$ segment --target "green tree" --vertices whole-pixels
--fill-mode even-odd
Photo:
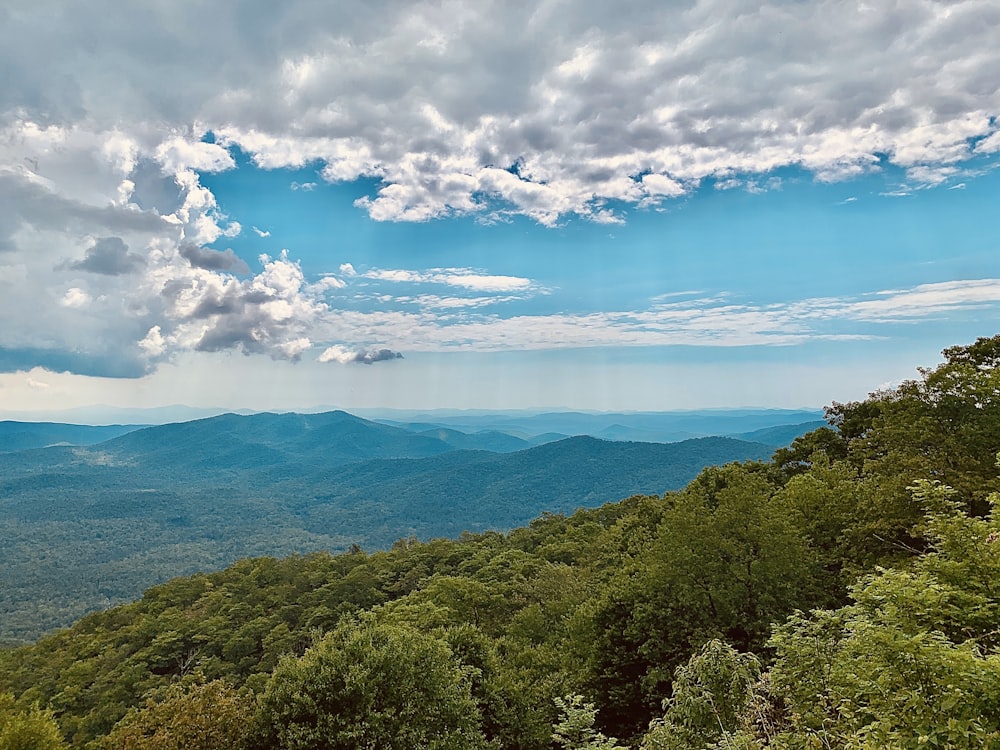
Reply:
[[[642,732],[669,696],[674,671],[708,640],[720,637],[744,651],[762,648],[774,623],[798,608],[814,606],[822,599],[818,559],[804,531],[802,517],[777,493],[778,487],[766,467],[750,464],[708,469],[684,491],[669,496],[656,535],[604,589],[594,609],[590,633],[580,633],[591,642],[590,687],[599,703],[604,730],[626,738]]]
[[[583,696],[576,694],[556,699],[555,703],[560,712],[560,719],[553,729],[552,741],[564,750],[626,750],[614,737],[607,737],[594,728],[597,712],[594,704],[586,701]]]
[[[762,671],[759,659],[754,654],[740,653],[724,642],[713,639],[675,672],[672,697],[664,703],[665,714],[662,719],[655,720],[643,740],[642,750],[698,750],[723,740],[731,740],[742,728],[743,717],[752,694],[752,686],[760,680]]]
[[[259,717],[261,746],[278,750],[465,750],[484,746],[478,710],[470,690],[470,676],[455,659],[447,644],[441,639],[406,626],[377,623],[373,617],[367,617],[340,626],[298,658],[285,658],[277,667],[263,695]]]
[[[908,569],[884,569],[861,580],[852,591],[853,603],[840,609],[796,614],[776,630],[772,643],[778,659],[768,675],[773,704],[782,708],[783,719],[771,747],[922,748],[1000,748],[1000,588],[1000,518],[995,511],[986,520],[969,516],[947,487],[924,481],[913,486],[914,502],[927,509],[924,532],[932,547]]]
[[[247,747],[255,708],[252,697],[242,695],[222,681],[217,681],[189,686],[173,685],[159,700],[151,699],[140,709],[132,709],[100,743],[101,750],[242,750]]]
[[[955,489],[958,497],[976,514],[987,513],[986,496],[1000,489],[1000,471],[992,459],[1000,444],[1000,335],[989,338],[981,338],[971,345],[951,347],[942,351],[946,362],[934,368],[920,368],[920,378],[905,381],[896,388],[874,393],[864,402],[832,405],[827,416],[848,442],[848,456],[862,472],[900,477],[902,486],[898,491],[905,495],[905,486],[917,479],[937,480]],[[912,515],[902,523],[919,521],[920,509],[911,505]]]
[[[67,746],[51,713],[36,706],[23,710],[18,708],[14,696],[8,693],[0,693],[0,750],[65,750]]]

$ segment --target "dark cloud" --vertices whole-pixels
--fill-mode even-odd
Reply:
[[[327,308],[309,295],[301,269],[284,256],[276,259],[265,258],[263,272],[246,280],[197,268],[173,269],[180,274],[161,285],[159,297],[164,306],[158,338],[168,343],[165,349],[159,341],[150,346],[160,356],[172,347],[208,352],[236,349],[248,354],[265,354],[275,359],[296,361],[313,345],[307,335],[310,322]]]
[[[403,358],[402,353],[392,351],[392,350],[383,348],[383,349],[364,351],[357,352],[352,361],[356,363],[370,365],[377,362],[394,360]]]
[[[162,215],[172,214],[184,204],[184,193],[173,177],[164,173],[161,165],[148,157],[139,160],[128,176],[133,185],[130,201],[145,210],[154,210]]]
[[[18,226],[25,224],[54,231],[73,233],[82,232],[92,232],[96,227],[110,233],[147,232],[163,232],[169,225],[158,215],[152,212],[131,210],[125,207],[110,205],[98,206],[89,204],[78,199],[57,194],[43,185],[24,176],[0,172],[0,227]]]
[[[66,267],[75,270],[80,270],[110,276],[117,276],[132,273],[141,269],[146,265],[145,259],[138,255],[128,252],[128,247],[120,237],[103,237],[96,240],[94,245],[86,251],[85,258],[79,262],[69,263]]]
[[[203,319],[218,315],[231,315],[240,313],[244,310],[247,303],[246,296],[242,295],[239,289],[231,289],[222,294],[207,294],[203,297],[190,315],[193,319]]]
[[[292,333],[289,329],[294,326],[275,320],[265,313],[251,309],[242,314],[223,315],[216,318],[193,348],[197,351],[206,352],[216,352],[236,349],[247,355],[254,354],[265,354],[274,359],[282,359],[292,361],[299,361],[302,353],[308,346],[308,342],[302,347],[284,345],[291,339]]]
[[[361,364],[370,365],[377,362],[394,360],[403,358],[403,354],[384,348],[380,349],[356,350],[340,345],[333,345],[328,348],[318,357],[317,362],[334,362],[340,364]]]
[[[122,351],[117,342],[98,342],[88,351],[71,351],[67,348],[13,347],[0,346],[0,372],[12,372],[29,370],[35,367],[41,367],[56,372],[68,372],[97,377],[120,378],[138,378],[148,373],[149,367],[128,351]]]
[[[207,248],[202,248],[189,242],[181,245],[179,251],[182,256],[188,260],[192,267],[208,270],[219,271],[230,271],[240,274],[249,273],[249,266],[230,249],[223,251],[218,251]]]

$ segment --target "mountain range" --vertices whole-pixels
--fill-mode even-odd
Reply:
[[[134,598],[151,585],[179,575],[218,568],[245,556],[303,553],[314,550],[341,551],[355,544],[369,550],[387,548],[400,538],[456,536],[465,531],[507,530],[547,512],[569,512],[640,494],[658,494],[685,486],[704,466],[768,458],[775,446],[725,437],[705,437],[673,443],[614,442],[580,435],[532,445],[530,439],[483,427],[472,434],[447,425],[419,422],[408,429],[336,411],[318,414],[228,414],[188,422],[129,429],[103,441],[17,450],[0,453],[0,564],[7,578],[0,594],[0,640],[23,641],[70,622],[85,613]],[[33,438],[74,436],[45,424]],[[16,430],[7,423],[5,435],[19,434],[24,442],[30,429]],[[761,428],[796,433],[802,426]],[[100,433],[83,431],[76,438],[89,441]],[[540,428],[554,425],[549,419],[535,422]]]
[[[559,411],[537,412],[456,412],[452,411],[406,412],[373,409],[367,416],[375,422],[438,438],[458,449],[513,451],[571,436],[588,435],[602,439],[638,442],[674,442],[695,437],[726,436],[780,447],[802,434],[825,424],[820,410],[754,409],[719,409],[693,411],[616,413]],[[150,425],[195,422],[218,416],[233,417],[237,414],[178,406],[153,409],[113,410],[113,416],[135,420],[134,424],[105,424],[99,417],[109,410],[97,407],[60,413],[82,423],[67,424],[48,421],[0,421],[0,453],[60,444],[91,445]],[[322,413],[297,414],[298,418],[312,424],[324,423],[330,414],[345,414],[337,409]],[[285,426],[291,428],[293,420],[285,413],[285,419]],[[173,414],[188,415],[181,419],[168,419]],[[239,416],[250,416],[255,413],[243,411]]]

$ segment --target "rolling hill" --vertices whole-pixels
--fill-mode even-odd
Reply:
[[[337,412],[316,415],[231,415],[136,430],[96,445],[36,449],[0,455],[0,561],[8,579],[0,593],[0,638],[19,642],[68,623],[87,612],[137,597],[146,587],[178,575],[221,567],[244,556],[347,549],[353,543],[368,549],[386,548],[401,537],[455,536],[465,530],[510,529],[546,511],[561,512],[598,505],[638,493],[660,493],[683,486],[706,465],[769,457],[771,447],[727,438],[707,438],[670,444],[610,442],[588,437],[569,438],[514,452],[456,449],[456,445],[503,447],[514,444],[489,433],[459,437],[448,433],[418,434]]]
[[[142,425],[111,425],[99,426],[68,424],[48,422],[22,422],[5,420],[0,422],[0,453],[12,452],[61,444],[80,445],[93,445],[136,430],[141,429]]]

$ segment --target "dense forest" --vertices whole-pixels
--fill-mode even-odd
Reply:
[[[475,451],[441,439],[363,420],[340,411],[316,415],[281,414],[232,415],[144,429],[90,447],[60,446],[0,454],[0,566],[4,571],[4,586],[0,588],[0,646],[28,643],[89,613],[136,599],[145,589],[178,576],[220,569],[243,557],[261,555],[283,556],[315,550],[346,552],[353,544],[368,550],[387,549],[399,538],[456,537],[464,531],[506,530],[526,524],[542,512],[569,512],[578,507],[595,507],[631,494],[682,488],[706,466],[768,457],[775,448],[719,436],[666,444],[619,443],[578,436],[506,453],[483,449],[498,442],[496,435],[463,435],[463,445],[478,445]]]
[[[944,350],[945,362],[909,382],[827,410],[829,425],[797,439],[770,460],[706,468],[684,488],[661,495],[640,495],[570,515],[546,514],[506,534],[491,532],[427,541],[403,537],[388,551],[245,559],[220,572],[180,578],[148,590],[141,600],[92,615],[30,646],[0,652],[0,750],[82,747],[88,750],[434,748],[588,749],[807,748],[1000,748],[1000,516],[994,510],[1000,483],[1000,340],[999,336]]]

